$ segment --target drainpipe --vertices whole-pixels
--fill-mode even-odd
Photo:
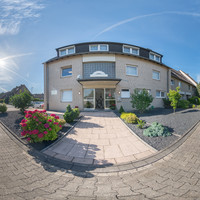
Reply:
[[[49,78],[48,67],[47,63],[44,63],[44,109],[49,110]]]

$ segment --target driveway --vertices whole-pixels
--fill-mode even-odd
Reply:
[[[128,128],[113,112],[83,112],[83,117],[79,123],[69,133],[69,134],[62,139],[57,143],[46,150],[42,152],[62,160],[74,162],[76,163],[101,165],[102,164],[118,164],[126,162],[135,161],[144,158],[153,154],[157,151],[148,145],[144,142],[130,130]]]

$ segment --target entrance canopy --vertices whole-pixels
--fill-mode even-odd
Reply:
[[[100,79],[94,78],[96,79],[77,79],[77,80],[83,87],[84,88],[92,88],[90,87],[95,88],[115,88],[117,84],[122,80],[120,79]]]

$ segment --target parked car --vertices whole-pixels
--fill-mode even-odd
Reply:
[[[33,108],[43,108],[44,106],[44,102],[32,102]]]

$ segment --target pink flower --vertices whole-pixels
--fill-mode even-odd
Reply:
[[[42,122],[39,122],[40,125]]]
[[[55,114],[51,114],[50,116],[55,117],[56,115]]]
[[[59,125],[60,128],[62,128],[62,125]]]
[[[58,122],[54,122],[55,125],[58,125]]]
[[[19,124],[23,127],[26,127],[28,125],[25,123],[21,123]]]
[[[40,120],[36,119],[37,122]]]
[[[26,135],[26,131],[22,131],[21,134],[21,136],[25,136]]]
[[[45,128],[49,128],[49,124],[47,123],[45,124],[44,125]]]
[[[55,119],[59,119],[59,116],[55,116]]]
[[[28,111],[25,110],[24,112],[26,115]]]
[[[32,131],[32,134],[38,134],[40,132],[36,129]]]
[[[27,141],[30,141],[32,139],[29,137],[28,136]]]
[[[45,134],[48,134],[48,132],[46,131],[42,132]]]
[[[43,133],[39,133],[41,134],[38,134],[38,138],[43,138],[44,137]]]
[[[53,130],[51,129],[53,128],[49,128],[49,131]]]
[[[37,119],[37,116],[33,116],[34,119]]]
[[[31,114],[28,114],[24,117],[29,118],[33,117],[32,116]]]
[[[50,119],[48,119],[48,122],[52,122],[52,120]]]
[[[24,123],[28,121],[26,119],[22,119],[21,123]]]
[[[26,113],[31,114],[32,114],[32,111],[29,111]]]

